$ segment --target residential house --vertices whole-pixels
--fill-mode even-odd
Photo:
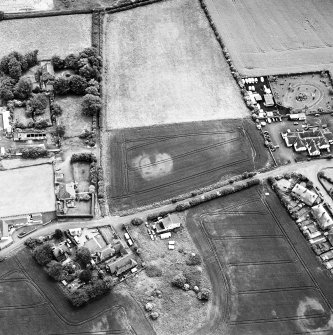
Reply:
[[[52,249],[53,254],[55,259],[59,262],[61,262],[65,261],[67,257],[65,251],[62,247],[63,246],[53,246]]]
[[[268,107],[270,106],[274,106],[274,102],[272,94],[264,94],[264,105]]]
[[[298,120],[303,121],[301,120],[306,120],[306,114],[304,113],[293,113],[295,114],[290,114],[289,116],[290,120],[294,121]]]
[[[323,205],[324,204],[318,204],[320,205],[313,206],[311,211],[314,218],[317,222],[321,229],[325,230],[330,229],[333,225],[333,220],[331,216],[328,212]]]
[[[8,225],[5,220],[0,219],[0,240],[4,238],[5,239],[9,237],[9,234]]]
[[[316,144],[314,140],[313,139],[307,142],[307,146],[308,154],[311,156],[318,156],[320,155],[320,151]]]
[[[333,250],[330,250],[320,255],[321,260],[323,261],[327,261],[331,259],[333,259]]]
[[[175,215],[169,214],[167,217],[159,220],[156,229],[157,234],[160,234],[172,231],[173,230],[180,227],[180,222],[178,221],[177,220]]]
[[[118,268],[117,267],[116,274],[118,276],[119,276],[123,274],[136,266],[137,266],[137,262],[133,259],[129,259],[131,260],[129,261],[125,264]]]
[[[299,137],[296,137],[296,138],[293,145],[294,145],[294,150],[297,152],[302,152],[307,150],[307,148],[303,142]]]
[[[317,200],[318,196],[315,192],[311,191],[305,187],[300,184],[296,184],[292,190],[292,194],[299,199],[309,206],[312,206],[316,200]]]

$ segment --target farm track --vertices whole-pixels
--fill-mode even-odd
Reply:
[[[228,140],[221,142],[215,143],[211,145],[197,149],[192,150],[182,154],[177,155],[173,155],[172,158],[160,160],[157,163],[158,164],[176,160],[179,159],[208,150],[217,148],[226,144],[238,141],[239,139],[240,138],[236,138]],[[148,164],[144,164],[139,167],[133,168],[129,168],[128,171],[136,171],[141,169],[141,167],[147,167],[156,165],[156,163],[150,163]],[[128,161],[128,158],[126,157],[125,161]]]
[[[178,179],[178,180],[167,183],[150,188],[139,191],[128,193],[130,194],[119,196],[110,196],[111,199],[119,199],[128,198],[133,195],[142,194],[146,193],[169,186],[180,183],[180,182],[190,180],[197,177],[220,170],[224,169],[225,168],[230,167],[241,164],[242,163],[248,162],[250,160],[247,158],[245,159],[244,159],[232,162],[231,163],[220,166],[200,172],[190,176]]]

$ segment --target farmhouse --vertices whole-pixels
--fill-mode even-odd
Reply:
[[[309,206],[312,206],[316,200],[317,200],[318,196],[315,192],[309,190],[303,186],[299,184],[296,184],[292,190],[292,194],[299,199]]]
[[[320,204],[316,206],[313,206],[311,211],[314,218],[317,222],[320,227],[324,230],[331,228],[333,225],[333,219],[322,204]]]
[[[159,219],[156,229],[157,234],[160,234],[172,231],[175,229],[180,227],[180,223],[176,221],[175,222],[176,218],[174,215],[170,214],[165,218],[160,220]]]

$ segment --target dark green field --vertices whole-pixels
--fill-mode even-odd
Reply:
[[[121,210],[140,206],[170,198],[242,173],[260,168],[268,163],[269,158],[256,129],[250,120],[229,120],[186,123],[160,126],[117,130],[110,132],[108,140],[109,146],[104,158],[105,173],[107,177],[107,188],[109,200],[109,206],[111,210]]]
[[[231,335],[268,335],[311,334],[333,334],[332,314],[333,298],[333,279],[318,261],[307,242],[299,231],[297,225],[292,221],[274,193],[265,186],[258,186],[204,204],[190,209],[187,218],[187,226],[192,236],[202,253],[215,290],[214,299],[218,311],[210,319],[203,331],[207,334],[224,326],[228,328]]]

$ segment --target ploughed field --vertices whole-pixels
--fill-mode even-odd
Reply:
[[[6,321],[1,323],[0,334],[13,335],[23,334],[28,335],[104,334],[145,335],[155,334],[145,318],[141,309],[130,296],[120,294],[116,288],[109,294],[79,309],[72,307],[63,295],[57,283],[51,280],[43,269],[34,260],[28,250],[23,249],[14,256],[0,263],[0,290],[1,294],[0,305],[0,319]]]
[[[264,1],[258,0],[206,0],[207,7],[219,32],[228,48],[238,70],[245,75],[257,75],[307,71],[327,69],[333,70],[333,8],[331,0],[290,0],[268,0]]]
[[[108,147],[104,160],[104,165],[109,202],[109,206],[112,211],[141,206],[167,199],[239,174],[263,167],[269,160],[268,154],[261,142],[262,141],[251,120],[245,119],[239,120],[225,120],[187,123],[150,127],[126,129],[113,131],[108,134]]]
[[[106,114],[104,118],[105,129],[113,129],[185,122],[247,117],[249,113],[243,101],[237,85],[232,76],[224,56],[198,0],[181,0],[179,1],[165,1],[117,13],[106,15],[104,38],[105,92]]]
[[[333,279],[318,261],[310,247],[273,192],[265,186],[257,186],[190,209],[187,218],[187,224],[190,234],[201,251],[212,280],[215,302],[220,308],[220,314],[216,314],[204,332],[208,334],[223,326],[228,327],[231,335],[273,335],[329,333],[333,331],[332,319],[333,293]]]

